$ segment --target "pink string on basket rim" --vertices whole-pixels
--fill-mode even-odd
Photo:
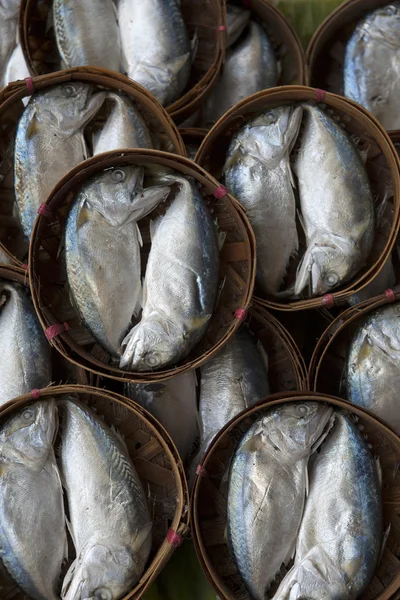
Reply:
[[[33,81],[34,80],[30,77],[26,77],[28,78],[25,78],[25,83],[27,88],[30,95],[33,95],[35,92],[35,87]]]
[[[200,464],[198,464],[196,468],[196,474],[200,477],[207,477],[207,472],[205,468]]]
[[[39,207],[37,213],[38,211],[38,214],[45,217],[46,218],[52,218],[53,214],[53,213],[48,207],[46,203],[42,203]]]
[[[326,93],[326,91],[321,89],[316,89],[315,92],[315,97],[317,102],[320,103],[324,102]]]
[[[395,293],[393,289],[388,289],[384,291],[384,295],[385,294],[387,298],[390,303],[394,303],[396,299],[395,297]]]
[[[221,185],[219,185],[215,190],[213,194],[215,198],[220,199],[227,195],[229,193],[227,188],[225,186]]]
[[[23,263],[22,266],[22,267],[26,272],[28,269],[28,265],[27,263]]]
[[[322,305],[326,306],[327,308],[331,308],[333,307],[335,303],[333,294],[326,294],[322,299],[321,301]]]
[[[68,331],[70,328],[69,324],[65,322],[61,324],[55,324],[49,327],[45,330],[45,335],[48,341],[56,337],[65,331]]]
[[[169,544],[175,548],[177,548],[182,544],[183,540],[183,538],[172,529],[170,528],[167,533],[167,538],[166,538]]]
[[[218,32],[221,32],[226,31],[226,26],[224,25],[220,25],[217,29]]]
[[[41,393],[40,389],[33,389],[31,392],[31,394],[32,398],[36,400],[40,398]]]
[[[246,319],[247,315],[247,310],[244,308],[240,308],[236,310],[234,315],[235,317],[236,318],[242,321],[243,321]]]

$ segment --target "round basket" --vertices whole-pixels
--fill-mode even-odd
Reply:
[[[22,266],[21,259],[27,255],[28,247],[18,223],[13,215],[14,199],[14,148],[16,127],[25,107],[21,99],[32,96],[32,92],[44,91],[52,86],[72,81],[87,82],[101,90],[122,92],[132,99],[142,114],[159,149],[179,154],[186,155],[185,147],[177,128],[167,113],[152,96],[143,88],[124,76],[115,77],[112,72],[90,67],[81,67],[34,78],[26,82],[20,81],[11,83],[0,91],[0,128],[2,132],[0,143],[0,248],[16,265]],[[101,110],[97,118],[101,118]]]
[[[221,485],[231,458],[242,436],[262,413],[273,406],[289,402],[308,401],[326,402],[346,410],[358,417],[374,453],[379,456],[383,478],[384,531],[391,524],[390,533],[375,575],[363,598],[365,600],[387,600],[400,588],[400,562],[398,558],[400,538],[397,524],[400,512],[399,490],[400,482],[400,473],[398,467],[400,456],[400,438],[381,422],[368,413],[335,397],[309,393],[276,394],[240,414],[236,419],[231,421],[217,436],[202,462],[201,476],[197,476],[192,497],[192,531],[198,556],[206,575],[220,598],[227,600],[249,600],[249,596],[244,587],[235,564],[229,553],[225,535],[226,519],[226,485]]]
[[[307,50],[306,56],[308,67],[308,82],[311,86],[323,89],[336,94],[343,94],[344,87],[343,74],[345,52],[347,43],[359,21],[376,8],[389,4],[389,0],[347,0],[329,15],[322,23],[313,35]]]
[[[255,274],[255,240],[249,224],[242,209],[218,182],[189,159],[153,150],[124,150],[95,156],[69,172],[52,191],[47,203],[51,218],[40,215],[36,222],[31,241],[29,260],[32,294],[37,312],[44,329],[67,322],[69,327],[68,331],[61,325],[61,333],[51,339],[51,343],[69,360],[97,374],[119,380],[130,380],[138,383],[164,380],[201,365],[223,345],[237,329],[245,316],[251,301]],[[193,177],[201,187],[205,199],[222,232],[226,232],[226,238],[220,254],[220,282],[222,286],[210,324],[203,338],[184,361],[175,367],[160,371],[140,373],[122,370],[109,364],[109,356],[93,339],[83,326],[69,299],[63,258],[58,255],[63,243],[63,226],[76,192],[86,180],[107,168],[129,164],[160,165],[173,169],[182,174]],[[139,222],[144,246],[143,260],[150,247],[149,223],[151,215]]]
[[[80,400],[96,410],[99,416],[103,416],[107,425],[114,426],[124,439],[133,463],[141,480],[148,502],[153,522],[153,539],[152,550],[146,569],[134,589],[124,596],[124,600],[139,599],[150,584],[161,570],[188,531],[189,507],[188,491],[183,467],[178,453],[166,432],[153,417],[137,404],[117,394],[87,386],[57,386],[40,390],[40,400],[53,398],[57,399],[66,394],[73,394]],[[26,600],[26,595],[19,590],[3,567],[0,571],[0,585],[3,600]],[[0,408],[0,418],[8,417],[12,411],[32,402],[32,394],[27,394],[9,402]]]
[[[212,85],[223,62],[225,43],[225,19],[223,4],[220,0],[182,0],[181,8],[190,39],[196,37],[197,50],[192,65],[191,74],[187,89],[184,95],[167,108],[170,115],[179,122],[194,114],[202,104],[204,96]],[[27,65],[32,75],[40,75],[60,70],[60,61],[52,21],[49,27],[49,19],[51,11],[52,0],[21,0],[19,23],[19,37]],[[119,78],[119,73],[114,75]],[[126,79],[121,75],[123,81]]]
[[[349,297],[373,278],[386,261],[393,247],[399,227],[400,193],[399,160],[394,148],[386,132],[368,112],[355,103],[335,95],[303,86],[287,86],[280,88],[273,88],[254,95],[238,104],[225,114],[206,136],[196,156],[196,162],[217,178],[221,179],[226,155],[232,136],[247,120],[266,110],[279,106],[304,102],[318,104],[337,117],[346,132],[359,140],[358,145],[360,150],[368,150],[366,166],[376,205],[384,198],[389,183],[393,188],[393,220],[391,230],[382,249],[378,252],[373,248],[366,265],[354,280],[332,294],[305,300],[279,301],[274,298],[259,297],[257,287],[254,294],[259,302],[269,308],[288,311],[322,307],[345,303]],[[305,249],[300,247],[300,252]]]
[[[191,128],[179,128],[179,132],[185,144],[187,156],[191,159],[194,160],[196,154],[203,140],[208,133],[208,129],[198,128]]]

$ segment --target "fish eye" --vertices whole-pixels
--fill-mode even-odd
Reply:
[[[393,15],[397,14],[397,9],[394,5],[390,5],[386,7],[385,6],[384,13],[388,15]]]
[[[332,286],[337,284],[339,280],[339,279],[338,275],[334,272],[330,272],[324,278],[327,285]]]
[[[158,362],[158,359],[156,355],[152,355],[147,358],[147,362],[150,367],[154,367],[157,366]]]
[[[299,405],[297,409],[300,414],[303,415],[304,415],[308,414],[309,410],[309,407],[307,405],[303,404],[304,405]]]
[[[267,112],[265,116],[266,118],[266,123],[268,124],[272,124],[276,120],[274,112],[270,111],[268,112]]]
[[[95,590],[94,594],[94,598],[97,600],[113,600],[113,595],[111,591],[108,589],[103,587]]]
[[[114,170],[112,174],[112,178],[115,182],[119,183],[124,181],[126,176],[125,172],[121,169],[116,169],[118,170]]]
[[[77,90],[75,86],[71,84],[69,84],[65,86],[64,89],[66,96],[71,97],[75,96],[77,92]]]
[[[33,418],[34,414],[34,410],[30,408],[28,408],[24,410],[22,414],[22,418],[27,421],[29,421]]]

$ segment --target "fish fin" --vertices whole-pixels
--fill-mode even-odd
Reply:
[[[158,217],[155,219],[150,221],[150,236],[152,242],[158,230],[162,217]]]
[[[135,225],[138,238],[138,241],[141,248],[143,247],[143,239],[141,234],[140,229],[136,221],[135,224]]]
[[[265,446],[264,441],[263,443],[261,434],[256,434],[248,440],[245,443],[240,449],[244,451],[253,453],[263,449]]]
[[[268,373],[269,368],[269,364],[267,352],[266,352],[264,347],[260,340],[257,340],[256,344],[257,348],[258,351],[260,355],[266,371]]]
[[[303,290],[309,286],[313,258],[312,257],[312,245],[309,245],[306,250],[297,268],[295,284],[294,285],[294,295],[299,296],[303,291]]]
[[[134,199],[132,206],[132,212],[129,219],[131,221],[133,220],[138,221],[146,216],[155,209],[158,205],[166,200],[169,195],[171,188],[168,186],[155,185],[148,188],[144,189],[141,195]]]
[[[191,318],[188,322],[188,331],[198,330],[199,329],[203,328],[210,319],[212,315],[211,314],[207,314],[200,317],[195,317]]]
[[[297,214],[298,220],[301,226],[303,231],[304,231],[305,235],[307,235],[306,232],[307,231],[304,219],[300,211],[301,210],[297,210]]]
[[[376,457],[375,461],[376,465],[377,473],[379,481],[380,486],[382,487],[382,482],[383,478],[381,465],[380,462],[379,457]]]
[[[386,546],[387,542],[391,529],[391,524],[390,522],[386,530],[384,531],[382,541],[379,557],[377,563],[378,564],[380,564],[381,559]]]
[[[227,235],[227,232],[221,231],[219,231],[218,234],[218,245],[220,252],[223,247],[225,243]]]
[[[67,595],[68,589],[69,589],[74,576],[78,560],[76,557],[75,559],[70,566],[65,575],[64,578],[62,585],[61,596],[63,599]]]
[[[311,450],[311,454],[315,453],[315,452],[321,445],[324,441],[328,435],[334,424],[336,416],[334,412],[329,419],[329,420],[326,425],[324,430],[321,435],[312,447]]]
[[[152,528],[152,522],[148,522],[137,532],[135,537],[132,543],[132,547],[135,554],[138,554],[143,545],[151,534]]]
[[[190,41],[190,59],[192,64],[194,60],[196,56],[198,50],[199,42],[199,38],[198,34],[197,29],[196,29],[191,40]]]

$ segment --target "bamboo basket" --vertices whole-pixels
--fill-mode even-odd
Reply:
[[[47,202],[51,218],[39,215],[32,235],[29,258],[32,296],[40,320],[44,329],[67,322],[70,328],[51,340],[51,344],[70,361],[97,374],[122,381],[127,380],[143,383],[164,380],[199,366],[218,350],[238,328],[250,305],[255,275],[255,245],[254,236],[242,209],[218,182],[189,159],[153,150],[126,150],[122,152],[105,153],[88,160],[69,172],[54,189]],[[221,230],[226,232],[226,239],[220,254],[220,283],[222,287],[210,324],[203,338],[186,359],[175,367],[161,371],[140,373],[122,370],[109,364],[109,355],[96,343],[80,322],[79,318],[69,299],[63,257],[59,255],[63,245],[63,227],[75,193],[88,178],[113,166],[122,166],[127,164],[160,165],[171,168],[182,174],[192,176],[200,185],[206,201]],[[139,222],[144,245],[142,260],[147,256],[150,241],[149,222],[154,212]]]
[[[183,128],[179,128],[179,132],[185,144],[187,156],[191,159],[194,160],[196,154],[203,140],[207,134],[208,130],[201,128],[185,128],[181,127]]]
[[[345,53],[347,43],[359,21],[376,8],[390,4],[390,0],[347,0],[329,15],[321,24],[314,34],[307,49],[306,58],[308,66],[308,81],[309,85],[334,93],[343,95],[344,86],[343,73]]]
[[[103,416],[108,426],[114,426],[124,438],[131,458],[141,480],[147,498],[153,521],[153,542],[151,554],[146,569],[134,589],[124,596],[123,600],[136,600],[141,596],[165,565],[174,551],[188,531],[189,507],[188,491],[183,468],[178,452],[165,431],[153,417],[137,404],[117,394],[87,386],[56,386],[40,390],[40,400],[53,398],[57,399],[66,394],[75,394],[80,400],[96,410],[99,415]],[[2,600],[27,600],[27,596],[19,590],[3,567],[0,571],[0,587]],[[26,394],[2,406],[0,410],[0,418],[9,418],[12,411],[32,402],[32,394]]]
[[[259,302],[268,308],[285,311],[300,310],[346,304],[348,298],[375,277],[386,261],[394,245],[399,227],[400,192],[399,159],[388,135],[375,119],[363,108],[349,100],[323,91],[301,86],[287,86],[280,88],[274,88],[260,92],[239,103],[224,115],[206,136],[196,156],[196,162],[217,178],[222,179],[222,171],[230,141],[234,133],[249,119],[264,111],[278,106],[306,102],[319,105],[337,118],[344,129],[350,136],[357,139],[359,150],[368,150],[366,166],[376,205],[384,198],[388,183],[393,186],[393,220],[390,233],[379,251],[373,248],[366,265],[359,273],[354,280],[328,295],[305,300],[280,301],[274,298],[260,297],[256,288],[255,294]],[[300,240],[300,256],[305,247],[305,240]]]
[[[241,438],[259,416],[270,407],[289,402],[302,401],[315,401],[328,403],[346,410],[358,417],[374,453],[379,456],[383,478],[383,500],[384,512],[383,526],[384,530],[391,524],[390,533],[375,575],[362,600],[387,600],[400,588],[400,562],[398,558],[400,550],[400,531],[398,526],[400,510],[399,492],[400,474],[398,467],[400,456],[400,438],[389,428],[370,414],[349,403],[332,396],[302,392],[289,394],[276,394],[240,414],[219,433],[203,460],[202,465],[194,485],[191,512],[193,537],[200,562],[208,579],[220,598],[227,600],[249,600],[249,596],[244,587],[235,564],[229,553],[225,535],[226,519],[227,486],[221,484],[232,456]]]
[[[225,18],[224,5],[221,0],[182,0],[181,8],[190,39],[196,36],[197,44],[197,50],[193,61],[190,79],[185,93],[177,100],[167,108],[170,115],[179,122],[187,118],[199,109],[205,96],[211,87],[221,67],[224,58],[225,40]],[[30,71],[33,76],[46,74],[61,69],[61,64],[54,33],[51,14],[52,0],[21,0],[19,23],[19,37],[26,62]],[[119,74],[115,73],[115,77],[120,78]]]
[[[38,77],[28,81],[20,81],[11,83],[0,91],[0,127],[2,134],[0,141],[0,248],[17,266],[23,266],[22,262],[28,251],[28,246],[23,236],[19,224],[13,215],[14,199],[14,143],[17,124],[25,108],[22,99],[29,97],[33,91],[43,91],[53,86],[72,81],[86,82],[92,84],[96,89],[110,91],[120,91],[127,95],[136,105],[145,119],[151,133],[154,142],[159,149],[186,155],[185,146],[175,125],[167,113],[152,96],[145,89],[123,76],[114,77],[112,72],[90,67],[81,67]],[[91,124],[101,122],[104,117],[100,111]]]

